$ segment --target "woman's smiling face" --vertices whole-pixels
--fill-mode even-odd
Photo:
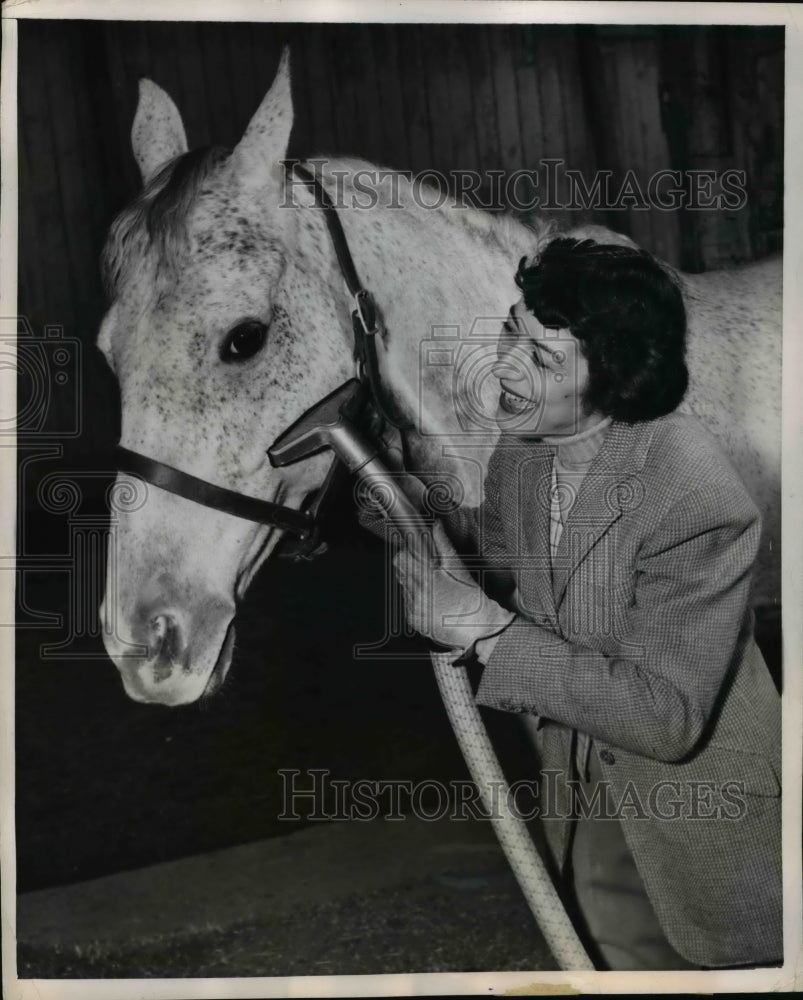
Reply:
[[[586,410],[582,400],[588,381],[588,366],[579,342],[568,329],[545,328],[527,308],[521,299],[513,305],[501,331],[498,349],[499,362],[495,373],[500,382],[500,396],[496,419],[502,433],[523,437],[566,436],[578,433],[602,419],[602,414]]]

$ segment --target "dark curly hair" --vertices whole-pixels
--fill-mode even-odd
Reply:
[[[534,264],[527,266],[527,257],[521,261],[515,278],[527,308],[547,328],[568,328],[580,343],[589,368],[589,378],[583,401],[587,408],[628,423],[650,420],[671,412],[679,405],[687,388],[688,374],[685,362],[686,315],[680,289],[668,272],[643,250],[563,237],[550,241]]]

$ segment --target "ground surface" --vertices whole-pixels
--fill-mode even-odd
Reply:
[[[286,836],[91,881],[22,895],[18,907],[19,976],[35,978],[277,976],[556,969],[487,823],[443,821],[429,823],[409,818],[398,822],[326,823]]]

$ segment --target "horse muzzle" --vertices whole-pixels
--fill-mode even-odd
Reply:
[[[126,693],[135,701],[175,706],[190,703],[218,691],[230,667],[235,638],[234,607],[216,600],[206,600],[193,614],[165,602],[139,604],[133,613],[126,615],[118,611],[112,616],[105,600],[101,610],[106,651],[119,670]]]

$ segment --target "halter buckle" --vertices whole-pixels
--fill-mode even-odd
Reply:
[[[377,310],[370,292],[365,289],[360,289],[353,296],[356,308],[352,313],[353,328],[356,336],[375,336],[379,331],[379,326],[377,320]]]

